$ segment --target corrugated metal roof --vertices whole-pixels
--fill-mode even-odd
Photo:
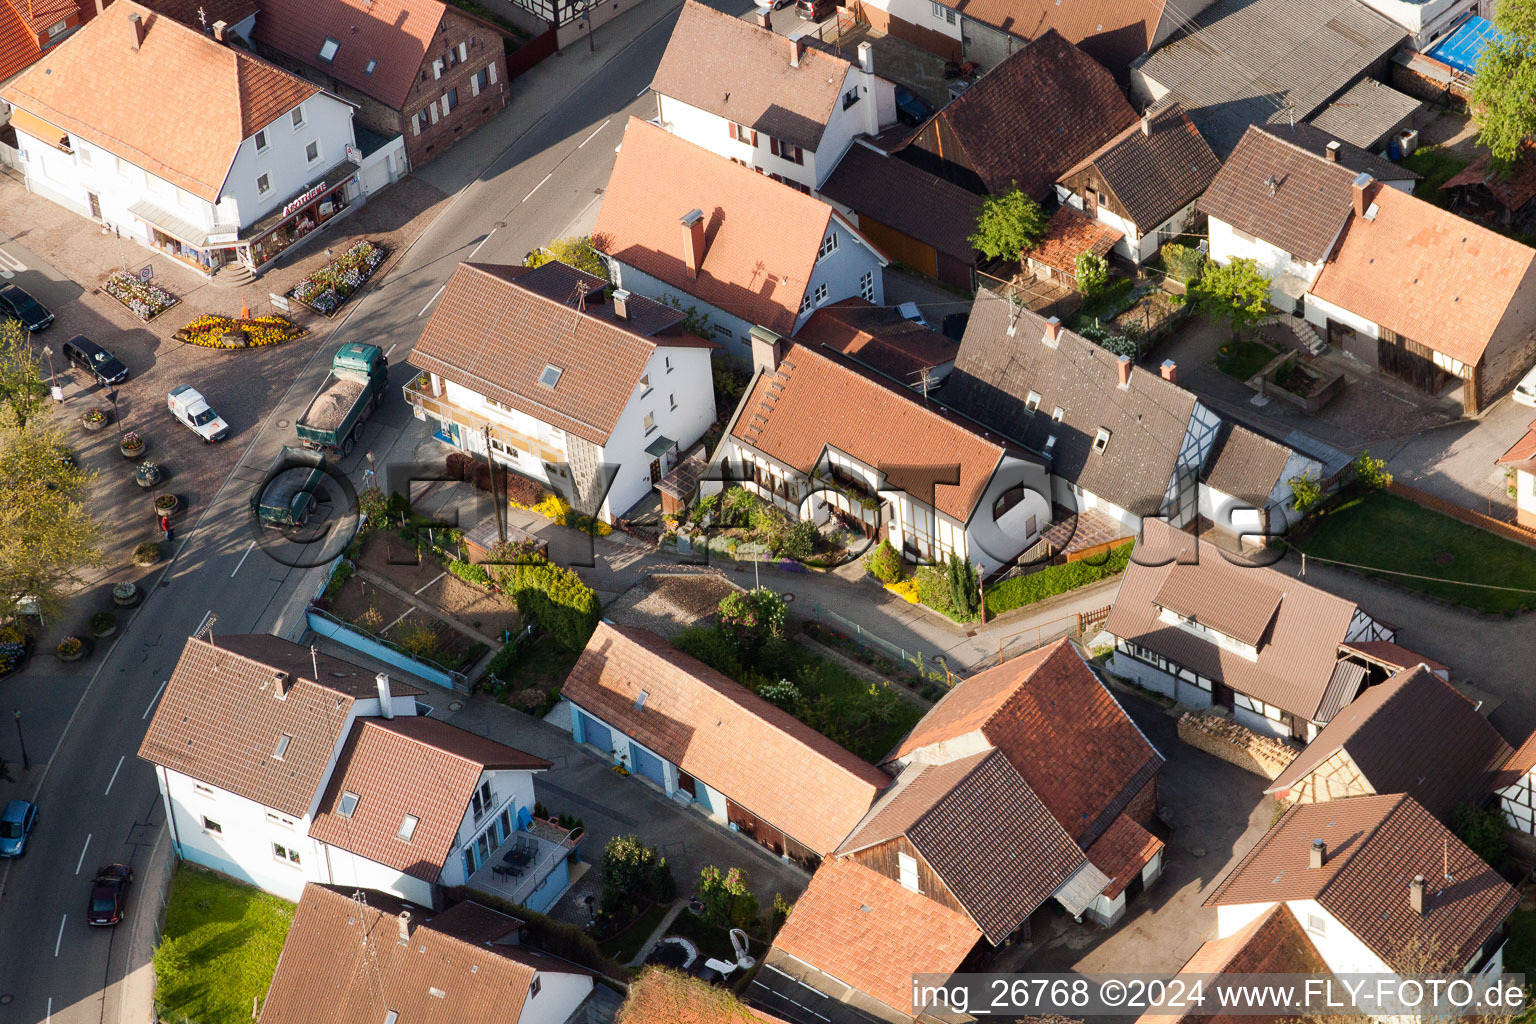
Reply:
[[[1423,106],[1422,101],[1371,79],[1363,79],[1327,104],[1311,118],[1311,124],[1361,148],[1374,149],[1386,135]]]

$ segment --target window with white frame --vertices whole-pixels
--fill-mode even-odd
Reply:
[[[443,98],[444,112],[445,116],[453,111],[460,104],[458,89],[455,87],[450,89],[445,93]]]
[[[338,812],[344,817],[351,818],[354,814],[360,799],[359,795],[350,791],[344,791],[341,796],[338,806]]]
[[[293,109],[290,115],[291,125],[295,130],[304,126],[305,122],[303,105],[302,104]]]
[[[1307,930],[1316,934],[1321,935],[1326,934],[1326,920],[1321,915],[1315,914],[1307,914]]]
[[[400,827],[397,831],[397,837],[404,841],[409,842],[414,834],[414,831],[418,824],[419,820],[415,815],[404,814]]]
[[[1033,412],[1038,409],[1041,401],[1041,394],[1031,390],[1028,393],[1025,404],[1028,411]]]
[[[266,813],[266,819],[270,822],[290,829],[294,828],[296,823],[293,819],[274,811],[268,810]]]
[[[804,160],[803,151],[801,147],[790,142],[770,137],[770,153],[792,163],[803,166]]]
[[[1093,451],[1100,454],[1104,453],[1111,438],[1111,431],[1102,427],[1097,430],[1093,444]]]
[[[372,75],[376,69],[378,62],[376,59],[370,59],[367,63],[364,70],[364,74],[368,76]]]
[[[82,143],[76,142],[76,155],[81,165],[88,167],[92,165],[92,157],[90,149]]]
[[[846,110],[858,102],[860,98],[860,91],[858,86],[855,86],[843,95],[842,108]]]
[[[484,780],[476,791],[472,794],[471,807],[474,819],[478,821],[492,808],[493,796],[489,780]]]
[[[734,123],[730,123],[730,130],[733,138],[737,141],[755,148],[756,144],[756,132],[747,126]]]
[[[273,842],[272,847],[273,856],[275,860],[297,866],[301,864],[300,852],[295,849]]]
[[[834,230],[827,235],[823,240],[818,253],[818,260],[825,258],[837,250],[839,242],[838,237],[838,233]]]
[[[654,431],[656,427],[653,414],[647,411],[644,416],[644,431],[647,435]]]
[[[814,293],[814,305],[819,306],[827,301],[828,295],[828,284],[824,282],[816,286]]]
[[[315,164],[320,160],[321,152],[319,140],[312,140],[306,145],[305,152],[305,157],[308,164]]]
[[[265,129],[261,129],[255,133],[254,138],[255,148],[258,153],[265,152],[269,147],[269,140]]]
[[[914,892],[920,891],[917,862],[915,858],[905,852],[898,852],[899,881],[902,886]]]
[[[213,788],[203,784],[195,782],[193,786],[195,792],[207,797],[212,798],[216,795]]]
[[[803,298],[798,311],[803,314],[812,308],[812,296],[810,293],[806,293]]]
[[[256,184],[258,195],[264,195],[271,191],[271,186],[269,173],[262,173],[256,180]]]
[[[861,276],[859,289],[860,297],[870,302],[874,302],[874,278],[873,271],[867,271]]]
[[[283,759],[293,737],[289,734],[281,734],[276,742],[272,756],[279,760]]]
[[[213,834],[222,835],[222,825],[217,821],[203,815],[202,822],[203,831]]]
[[[472,92],[476,95],[487,89],[490,83],[490,72],[489,67],[479,70],[472,78]]]
[[[68,21],[65,19],[57,22],[49,28],[47,34],[50,39],[55,38],[68,30]]]
[[[415,130],[417,134],[427,129],[431,123],[430,112],[430,108],[422,108],[416,115],[414,122],[415,126]]]

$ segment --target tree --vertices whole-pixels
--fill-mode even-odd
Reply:
[[[88,489],[94,475],[76,466],[66,444],[63,430],[47,418],[35,418],[21,426],[13,408],[0,406],[0,618],[17,613],[19,600],[35,601],[42,615],[51,619],[61,610],[71,589],[81,581],[80,570],[101,563],[100,530],[87,509]]]
[[[882,583],[892,583],[901,578],[901,557],[887,539],[882,538],[878,545],[865,558],[865,565],[868,571]]]
[[[0,404],[9,409],[19,426],[24,427],[37,414],[49,397],[50,388],[42,376],[41,367],[32,351],[24,325],[18,320],[9,317],[0,320]]]
[[[781,595],[766,587],[759,587],[745,592],[733,592],[722,599],[718,607],[721,627],[732,637],[743,660],[750,662],[769,640],[782,637],[787,617],[787,607]]]
[[[671,900],[675,895],[675,883],[666,860],[655,847],[646,846],[634,834],[612,837],[605,846],[601,868],[604,887],[604,904],[646,899],[662,902]]]
[[[1289,480],[1293,498],[1293,505],[1297,512],[1306,513],[1317,507],[1322,500],[1323,494],[1319,481],[1309,473],[1304,473]]]
[[[701,872],[695,895],[704,905],[703,917],[706,922],[721,928],[749,928],[758,916],[758,901],[750,890],[746,873],[737,867],[723,873],[716,866],[708,865]]]
[[[1495,869],[1501,867],[1507,854],[1506,823],[1503,813],[1496,806],[1485,808],[1462,802],[1452,811],[1451,830],[1475,853]]]
[[[980,597],[979,576],[976,566],[967,558],[963,559],[954,552],[950,552],[946,566],[946,575],[949,585],[951,601],[956,611],[963,618],[968,618],[976,613]]]
[[[552,241],[548,245],[530,252],[525,259],[526,267],[537,267],[549,262],[558,261],[605,280],[609,279],[608,266],[602,255],[595,247],[591,235],[558,238]]]
[[[1031,245],[1044,233],[1045,219],[1038,204],[1022,192],[1015,181],[1009,190],[999,195],[986,197],[977,211],[977,229],[969,238],[970,243],[990,259],[1004,258],[1016,261],[1023,250]]]
[[[1199,275],[1205,259],[1198,249],[1175,243],[1166,243],[1159,248],[1168,274],[1180,283],[1187,284]]]
[[[1363,487],[1370,491],[1379,491],[1387,489],[1391,484],[1393,479],[1392,474],[1386,470],[1386,461],[1371,456],[1368,450],[1363,450],[1353,462],[1357,478]]]
[[[1197,309],[1209,317],[1228,320],[1235,334],[1256,324],[1267,315],[1271,279],[1260,270],[1255,260],[1238,257],[1224,265],[1210,264],[1200,280],[1189,287],[1189,294]]]
[[[1085,251],[1077,256],[1075,266],[1077,287],[1084,295],[1090,297],[1101,291],[1109,280],[1109,269],[1107,261],[1102,257],[1090,251]]]
[[[1492,17],[1500,35],[1487,41],[1478,62],[1470,106],[1478,129],[1478,140],[1489,148],[1496,166],[1505,172],[1516,161],[1525,140],[1536,133],[1536,107],[1530,100],[1536,93],[1536,0],[1501,0]]]

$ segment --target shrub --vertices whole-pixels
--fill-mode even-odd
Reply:
[[[353,564],[343,559],[336,566],[321,596],[328,601],[334,601],[355,571]]]
[[[733,367],[717,362],[712,369],[713,386],[715,394],[717,412],[724,414],[735,407],[744,392],[749,379],[747,375]]]
[[[676,886],[669,865],[656,848],[646,846],[634,834],[611,837],[603,850],[602,872],[605,894],[610,890],[627,900],[645,899],[657,902],[670,902],[676,895]]]
[[[75,636],[66,636],[57,644],[57,654],[62,657],[73,657],[81,653],[84,647],[82,640]]]
[[[597,625],[600,603],[595,592],[585,584],[575,572],[553,564],[538,556],[527,556],[514,563],[496,567],[496,579],[503,590],[509,593],[522,613],[535,619],[556,643],[569,650],[583,649]]]
[[[98,612],[91,617],[89,624],[91,631],[97,633],[105,632],[114,628],[117,622],[116,616],[108,612]]]
[[[968,558],[962,559],[956,552],[950,552],[946,565],[946,579],[949,585],[951,604],[959,615],[968,619],[976,613],[980,597],[980,580],[977,568]]]
[[[1109,267],[1105,258],[1090,251],[1084,251],[1077,256],[1075,264],[1077,287],[1086,297],[1092,297],[1102,291],[1109,279]]]
[[[729,677],[738,678],[742,675],[743,667],[739,655],[739,649],[734,639],[722,630],[706,626],[696,626],[680,631],[673,639],[673,646]]]
[[[754,511],[759,510],[764,502],[753,493],[741,487],[733,487],[723,493],[720,504],[721,514],[721,525],[729,527],[743,527],[749,525]]]
[[[388,501],[381,489],[376,486],[372,486],[360,491],[358,497],[358,507],[360,512],[365,518],[369,526],[378,526],[387,513],[388,507]]]
[[[901,558],[888,539],[882,539],[873,551],[865,559],[865,568],[882,583],[895,582],[901,576]]]
[[[397,492],[391,492],[387,499],[386,510],[389,517],[398,521],[400,517],[409,515],[412,511],[409,499]]]
[[[796,520],[783,533],[775,550],[776,554],[801,560],[809,558],[813,554],[819,534],[815,523],[808,520]]]
[[[749,928],[758,916],[758,902],[750,890],[745,872],[738,868],[732,868],[723,874],[716,866],[708,865],[701,872],[695,894],[704,906],[703,917],[706,922],[720,928]]]
[[[1453,811],[1451,823],[1452,830],[1471,850],[1496,869],[1502,866],[1507,854],[1506,822],[1502,811],[1497,807],[1481,808],[1471,804],[1461,803]]]
[[[450,480],[463,481],[469,476],[469,470],[474,461],[469,455],[463,452],[454,451],[448,454],[445,460],[445,474]]]
[[[1362,450],[1353,463],[1357,478],[1363,487],[1369,491],[1383,491],[1391,485],[1393,478],[1391,473],[1387,471],[1385,460],[1372,457],[1368,450]]]
[[[518,645],[515,641],[504,645],[492,658],[487,666],[487,673],[499,681],[503,680],[516,659],[518,652]]]
[[[1322,488],[1316,477],[1309,473],[1304,473],[1299,476],[1291,478],[1289,482],[1292,494],[1294,508],[1299,512],[1306,513],[1316,508],[1321,502],[1323,495]]]
[[[492,582],[490,574],[483,565],[461,561],[454,559],[447,562],[447,568],[450,573],[465,582],[488,588]]]
[[[936,565],[921,566],[915,573],[912,581],[915,585],[918,600],[925,605],[946,615],[956,615],[946,573]]]
[[[1128,540],[1112,549],[1102,563],[1095,565],[1087,559],[1045,568],[1028,575],[1010,578],[989,589],[986,594],[986,609],[989,614],[994,615],[1076,589],[1123,572],[1129,562],[1134,542]]]
[[[135,547],[132,554],[132,560],[136,565],[145,566],[152,565],[159,561],[161,554],[161,545],[157,542],[143,542]]]
[[[747,592],[733,592],[722,599],[718,607],[721,626],[733,639],[744,662],[751,661],[769,638],[782,637],[787,616],[787,607],[781,595],[766,587],[759,587]]]
[[[759,696],[783,710],[792,712],[799,703],[802,696],[800,690],[794,682],[786,679],[780,679],[773,682],[769,682],[755,689]]]
[[[530,508],[538,504],[551,494],[549,490],[530,478],[515,474],[507,474],[505,485],[509,503]]]
[[[435,630],[425,622],[414,622],[406,626],[400,633],[396,642],[409,653],[417,657],[429,660],[435,659],[439,652],[439,639]]]
[[[1204,256],[1195,248],[1175,243],[1166,243],[1160,249],[1168,274],[1181,283],[1187,284],[1198,276],[1205,260]]]

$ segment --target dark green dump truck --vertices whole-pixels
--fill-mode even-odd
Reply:
[[[305,448],[335,453],[344,457],[351,454],[357,430],[376,406],[387,386],[388,362],[381,349],[371,344],[349,343],[342,346],[334,356],[331,374],[296,424],[296,435]]]
[[[290,446],[281,449],[265,477],[260,492],[251,498],[251,512],[267,527],[296,527],[304,525],[315,508],[321,482],[325,478],[327,461],[324,453]]]

